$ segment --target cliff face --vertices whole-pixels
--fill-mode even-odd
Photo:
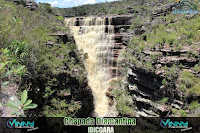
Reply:
[[[114,25],[115,37],[115,44],[113,47],[114,53],[113,58],[114,66],[110,74],[123,82],[119,89],[112,87],[108,90],[107,95],[110,99],[110,103],[116,103],[119,112],[121,115],[124,111],[120,110],[119,104],[121,104],[118,100],[120,99],[114,91],[123,89],[128,93],[127,97],[129,102],[130,101],[134,100],[129,111],[125,113],[126,115],[135,116],[196,116],[199,108],[199,93],[196,91],[200,88],[193,88],[198,84],[199,78],[199,47],[198,38],[193,38],[194,42],[189,45],[183,42],[190,40],[186,36],[182,35],[186,33],[178,32],[178,28],[183,29],[184,24],[180,25],[181,19],[186,19],[187,23],[194,22],[198,23],[196,20],[198,15],[175,16],[178,18],[175,18],[171,14],[174,4],[165,4],[165,6],[161,6],[156,10],[149,16],[143,16],[144,14],[115,15],[107,17],[112,20],[111,24]],[[187,86],[184,82],[191,82],[186,80],[194,79],[195,81],[192,86]],[[192,105],[197,102],[194,112],[190,109]],[[179,25],[175,29],[170,26],[172,25]],[[176,34],[177,36],[173,38],[171,34]],[[163,33],[158,36],[157,34],[161,32]],[[162,25],[164,29],[159,29]],[[192,33],[194,29],[190,29]],[[157,40],[161,37],[161,41]],[[126,79],[122,80],[123,76]],[[177,41],[181,39],[184,41]],[[131,109],[133,112],[129,113]],[[152,37],[154,40],[150,40]],[[198,30],[198,28],[194,30]]]
[[[134,115],[137,116],[145,116],[143,117],[152,116],[198,116],[199,104],[199,92],[197,92],[200,88],[194,86],[198,85],[199,79],[199,60],[200,54],[199,47],[199,38],[191,37],[193,42],[189,44],[184,42],[190,40],[183,34],[185,33],[178,32],[179,28],[184,30],[184,24],[180,25],[180,19],[185,19],[186,23],[200,23],[194,20],[200,15],[191,15],[175,16],[178,17],[170,20],[164,19],[168,17],[174,18],[173,17],[170,12],[174,5],[168,5],[156,11],[151,15],[151,19],[144,22],[134,27],[126,33],[133,37],[128,44],[127,51],[130,53],[124,57],[126,61],[122,61],[121,66],[129,66],[126,77],[126,82],[127,90],[134,100],[135,111]],[[188,29],[188,32],[195,32],[197,36],[198,27],[197,29]],[[169,39],[173,36],[169,34],[176,34],[172,41]],[[196,103],[194,110],[191,110],[191,106]],[[175,29],[168,25],[178,25]],[[190,82],[191,78],[195,80],[194,82]],[[163,26],[162,30],[158,27]],[[162,34],[166,32],[166,35]],[[159,37],[161,40],[159,43]],[[189,54],[193,54],[190,57]],[[187,83],[192,85],[186,85]],[[160,34],[158,37],[158,33]],[[192,90],[195,89],[196,91]],[[134,18],[133,21],[134,24]]]
[[[36,10],[38,7],[38,6],[34,1],[30,1],[16,0],[9,0],[7,1],[12,1],[13,2],[17,5],[22,5],[27,8],[28,8],[32,11]]]
[[[165,4],[164,6],[160,6],[149,15],[143,13],[123,15],[112,15],[107,17],[105,22],[107,26],[109,18],[113,26],[115,35],[114,39],[115,43],[112,48],[113,54],[110,62],[113,62],[113,66],[110,71],[110,73],[115,80],[113,82],[118,79],[123,82],[118,89],[111,85],[106,94],[110,100],[110,106],[115,104],[120,114],[124,114],[132,116],[195,116],[196,114],[188,108],[195,102],[199,100],[199,92],[189,92],[183,88],[192,89],[192,86],[185,85],[185,78],[191,79],[184,73],[189,73],[195,80],[194,84],[197,85],[199,80],[199,72],[198,68],[199,62],[199,52],[198,37],[193,43],[196,47],[183,43],[189,39],[183,35],[184,33],[178,32],[178,27],[172,28],[172,25],[179,25],[181,30],[180,22],[183,16],[189,23],[196,20],[195,15],[178,16],[175,18],[171,14],[174,4]],[[124,103],[119,103],[120,98],[116,91],[121,91],[124,90],[122,94],[128,99],[130,108]],[[76,23],[77,26],[84,17],[78,17]],[[121,110],[120,104],[124,104],[122,108],[129,108],[128,111]],[[198,111],[199,104],[194,108]],[[177,37],[172,36],[176,33]],[[182,39],[185,41],[178,41]],[[106,32],[108,32],[107,28]]]

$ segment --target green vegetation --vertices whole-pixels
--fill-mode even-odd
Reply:
[[[195,78],[193,74],[188,71],[183,71],[181,75],[181,80],[182,82],[185,86],[185,88],[191,88],[195,83]],[[182,90],[185,90],[183,87]]]
[[[193,111],[199,107],[200,107],[200,103],[199,105],[198,101],[192,101],[192,103],[190,103],[189,108],[192,112]]]
[[[86,4],[86,5],[69,8],[60,9],[60,13],[61,13],[65,16],[85,16],[96,15],[113,14],[123,14],[128,13],[143,12],[148,13],[148,10],[151,9],[153,10],[152,7],[144,6],[144,3],[147,2],[152,2],[152,0],[132,0],[119,0],[121,1],[116,1],[103,3],[93,4]],[[158,1],[159,0],[154,0],[154,2]]]
[[[200,64],[199,66],[198,64],[194,66],[193,70],[198,71],[196,72],[200,72]]]
[[[180,86],[179,88],[183,91],[187,93],[192,94],[198,95],[200,94],[200,90],[199,86],[200,78],[195,77],[194,74],[190,73],[192,72],[187,71],[183,71],[181,74],[180,79],[181,81]]]
[[[183,16],[185,15],[181,16],[168,14],[169,15],[164,16],[159,18],[161,22],[157,24],[158,25],[152,28],[153,32],[145,33],[140,36],[137,36],[133,37],[131,42],[133,42],[136,44],[131,43],[130,48],[135,49],[136,49],[135,44],[137,46],[142,46],[139,44],[144,44],[145,41],[147,46],[145,47],[149,48],[148,47],[149,44],[153,50],[157,45],[160,49],[165,48],[171,48],[175,50],[179,50],[183,49],[183,46],[189,46],[200,41],[199,34],[200,36],[199,29],[200,28],[198,25],[199,20],[200,20],[198,16],[196,16],[192,19],[188,20]],[[131,29],[136,28],[141,25],[142,22],[143,21],[138,18],[133,23]],[[180,21],[178,21],[175,23],[171,23],[171,21],[175,18]],[[145,35],[146,36],[145,40],[143,40],[143,36]],[[164,22],[167,24],[163,24]],[[144,50],[146,49],[141,49]]]
[[[172,110],[173,114],[177,115],[178,114],[178,110],[174,108],[172,108]]]
[[[169,98],[167,97],[163,98],[161,99],[163,100],[158,101],[159,103],[164,104],[168,101]]]
[[[198,79],[195,85],[189,90],[189,94],[200,95],[200,79]]]
[[[21,96],[21,102],[20,100],[14,101],[9,101],[4,105],[8,106],[13,109],[14,112],[12,112],[10,113],[16,117],[20,117],[24,116],[22,117],[26,116],[24,114],[24,110],[33,109],[37,107],[37,104],[32,103],[32,100],[30,99],[27,100],[28,96],[28,94],[27,90],[24,90]]]
[[[163,99],[157,102],[161,103],[165,103],[169,100],[166,97],[173,99],[177,92],[179,95],[180,89],[183,94],[182,100],[190,96],[200,96],[200,79],[198,75],[200,69],[199,64],[193,65],[195,66],[189,64],[190,60],[194,60],[198,61],[200,57],[198,50],[200,46],[200,31],[199,33],[200,28],[199,24],[200,20],[199,14],[197,15],[189,16],[184,14],[180,15],[172,14],[171,12],[167,12],[166,15],[159,16],[151,19],[147,17],[143,19],[141,16],[137,16],[134,20],[128,32],[134,32],[135,34],[128,43],[128,50],[121,55],[125,58],[122,62],[122,67],[127,67],[127,69],[131,66],[132,69],[138,68],[149,75],[154,75],[161,76],[162,78],[161,86],[162,90],[165,94]],[[188,115],[184,110],[177,111],[179,110],[174,109],[173,113],[184,117]],[[194,3],[199,5],[199,1],[195,0]],[[146,6],[145,10],[151,10]],[[152,24],[146,24],[149,20]],[[141,32],[144,28],[146,32]]]
[[[191,116],[198,117],[200,116],[200,111],[199,113],[200,107],[200,103],[197,101],[191,101],[193,102],[189,104],[189,109],[191,113]]]
[[[121,116],[129,116],[133,117],[134,115],[134,108],[133,104],[134,104],[131,96],[127,90],[123,89],[122,90],[122,85],[123,85],[122,81],[118,80],[119,81],[114,81],[110,84],[113,85],[114,89],[112,90],[112,94],[113,94],[117,101],[117,103],[116,107],[119,112]]]
[[[181,108],[180,113],[181,117],[187,117],[188,114],[183,110]]]
[[[25,48],[26,46],[27,45],[23,42],[21,43],[17,41],[13,41],[9,47],[4,49],[2,48],[0,51],[0,56],[1,54],[0,61],[0,92],[1,94],[1,89],[2,87],[6,87],[11,81],[12,83],[14,79],[15,81],[17,77],[19,77],[20,73],[22,76],[25,72],[25,65],[21,65],[24,64],[24,60],[28,53],[26,52],[29,51]],[[4,82],[1,84],[2,80]]]
[[[48,3],[39,3],[39,7],[48,13],[52,13],[52,9],[50,4]]]
[[[172,108],[172,113],[176,115],[180,115],[182,117],[187,117],[188,116],[188,112],[187,114],[186,111],[182,109],[178,110],[174,108]]]
[[[44,108],[44,112],[43,112],[46,117],[56,117],[71,116],[71,117],[76,115],[76,112],[80,111],[78,110],[81,109],[81,105],[79,105],[75,103],[74,102],[73,100],[68,103],[66,100],[62,100],[54,98],[50,101],[51,105],[51,106],[46,105]],[[55,108],[52,108],[53,107]]]
[[[24,111],[24,115],[28,116],[32,114],[39,116],[56,117],[73,116],[77,114],[82,108],[81,104],[79,103],[80,99],[78,94],[81,89],[85,88],[87,84],[84,81],[86,77],[84,73],[85,69],[82,60],[83,56],[77,49],[75,44],[71,42],[70,37],[67,43],[65,43],[57,36],[50,35],[49,33],[53,33],[58,32],[67,33],[68,29],[63,25],[63,16],[55,16],[55,10],[47,4],[40,3],[38,9],[33,11],[20,5],[16,5],[9,1],[1,0],[0,3],[1,7],[0,12],[0,47],[2,48],[0,52],[0,75],[1,91],[9,91],[10,85],[15,84],[19,86],[16,95],[24,95],[24,90],[29,90],[29,98],[33,100],[38,106],[34,105],[30,104],[31,100],[28,100],[26,104],[22,101],[17,103],[14,107],[20,107],[20,109],[12,113],[21,117],[23,110],[30,106],[36,109]],[[8,106],[15,103],[8,101]],[[70,92],[65,93],[67,89]],[[47,44],[51,41],[51,45]],[[79,71],[77,73],[73,70]]]

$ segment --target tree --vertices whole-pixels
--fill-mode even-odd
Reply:
[[[44,10],[48,12],[48,13],[52,13],[52,11],[51,4],[47,3],[40,3],[40,4]]]

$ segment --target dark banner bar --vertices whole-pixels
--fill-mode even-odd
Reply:
[[[121,117],[110,118],[112,117],[106,118],[68,118],[64,119],[63,117],[55,118],[44,118],[46,117],[38,118],[12,118],[6,117],[8,118],[0,118],[0,133],[141,133],[139,132],[146,133],[160,133],[158,132],[167,133],[172,133],[176,132],[187,133],[200,133],[200,117],[192,118],[185,118],[181,117],[175,118],[176,117],[166,118],[149,118],[151,117],[145,118],[130,118],[126,117],[120,118]]]

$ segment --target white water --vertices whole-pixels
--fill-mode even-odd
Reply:
[[[106,95],[106,91],[108,90],[109,86],[108,80],[111,78],[109,72],[108,66],[112,66],[112,57],[113,53],[111,49],[113,47],[114,43],[114,26],[110,25],[111,23],[111,19],[108,19],[108,25],[105,25],[106,21],[106,18],[94,17],[88,17],[80,20],[79,23],[80,26],[76,26],[76,22],[77,18],[69,18],[65,19],[65,25],[70,28],[71,33],[73,34],[74,38],[79,50],[83,50],[83,53],[87,53],[88,57],[84,63],[86,67],[86,69],[88,73],[87,77],[88,79],[88,83],[92,90],[94,101],[95,108],[94,113],[98,115],[96,116],[102,117],[106,116],[108,112],[109,104],[109,103],[108,99]],[[108,28],[108,33],[105,32],[106,28]]]

